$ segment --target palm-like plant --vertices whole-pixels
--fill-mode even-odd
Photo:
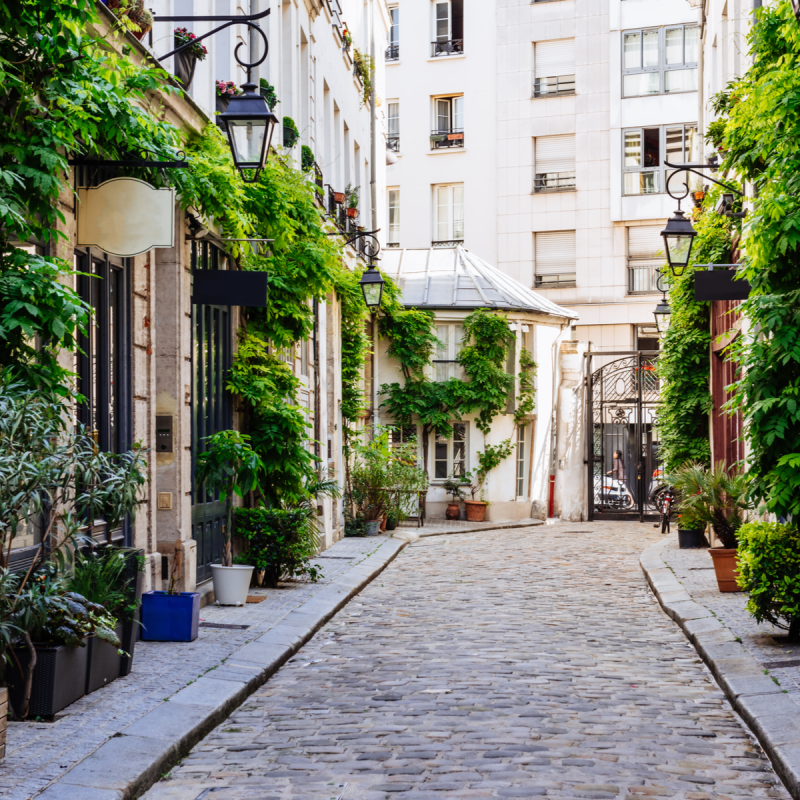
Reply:
[[[698,462],[688,462],[678,469],[672,479],[672,483],[680,496],[679,511],[684,512],[700,522],[710,524],[725,548],[736,548],[738,544],[737,531],[747,520],[749,511],[751,507],[747,500],[747,477],[743,474],[730,472],[722,460],[708,468]]]

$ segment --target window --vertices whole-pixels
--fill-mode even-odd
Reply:
[[[694,25],[623,31],[623,97],[691,91],[697,90],[697,67],[699,47],[699,27]]]
[[[465,476],[467,470],[466,459],[467,435],[467,423],[455,422],[452,426],[452,436],[448,438],[438,433],[434,436],[433,445],[434,452],[433,454],[434,480],[445,480],[449,478]]]
[[[434,121],[430,139],[432,149],[464,147],[464,96],[451,97],[435,98],[433,108]]]
[[[575,94],[575,70],[574,39],[563,40],[538,42],[534,44],[534,97],[541,97],[557,95]]]
[[[399,102],[388,102],[387,127],[387,148],[395,152],[399,152],[400,148],[399,113]]]
[[[391,442],[392,446],[403,444],[413,440],[416,441],[417,437],[417,426],[414,424],[402,426],[397,424],[390,424],[388,426],[391,431]]]
[[[637,195],[661,193],[665,191],[665,178],[669,169],[664,167],[664,160],[674,163],[679,163],[696,161],[699,156],[699,139],[696,126],[690,125],[630,129],[623,131],[623,195]],[[678,187],[689,178],[685,173],[678,173],[672,177],[672,185]]]
[[[392,247],[399,247],[400,237],[400,189],[390,189],[388,192],[388,233],[387,246]]]
[[[433,28],[432,57],[446,56],[463,53],[463,0],[437,0],[433,5]]]
[[[549,192],[575,189],[575,134],[540,137],[535,139],[535,171],[534,192]]]
[[[517,430],[516,471],[516,497],[524,497],[526,493],[525,479],[526,477],[526,459],[525,457],[527,425],[520,425]]]
[[[464,379],[465,375],[463,367],[458,363],[457,359],[462,347],[462,341],[464,333],[463,326],[459,324],[441,324],[436,326],[436,335],[439,340],[435,353],[435,357],[432,361],[434,366],[434,382],[443,382],[453,378]]]
[[[389,9],[390,19],[390,24],[388,40],[388,45],[385,56],[386,61],[395,61],[399,59],[399,7],[392,7]]]
[[[545,288],[556,288],[576,285],[576,231],[535,233],[535,286]]]
[[[454,185],[434,186],[434,193],[435,217],[433,246],[453,246],[464,241],[464,184],[452,184]]]
[[[664,245],[661,233],[664,225],[628,227],[627,231],[628,243],[628,270],[629,276],[628,287],[629,293],[645,293],[657,291],[658,268],[664,264]]]

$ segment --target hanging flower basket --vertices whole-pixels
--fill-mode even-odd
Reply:
[[[180,52],[175,54],[174,58],[175,74],[176,79],[180,82],[185,90],[190,89],[196,67],[197,62],[205,59],[208,51],[202,43],[196,43]],[[179,47],[196,39],[196,35],[185,28],[175,28],[174,33],[174,39],[175,47]]]

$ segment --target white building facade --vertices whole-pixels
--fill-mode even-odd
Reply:
[[[650,349],[657,345],[653,313],[658,296],[655,268],[662,262],[660,231],[677,205],[666,193],[666,161],[677,163],[698,159],[702,151],[698,131],[698,71],[700,35],[696,12],[686,0],[497,0],[486,2],[389,0],[394,31],[386,55],[389,144],[396,152],[396,162],[387,169],[387,225],[392,245],[419,248],[461,242],[518,281],[579,314],[575,338],[591,342],[594,350]]]

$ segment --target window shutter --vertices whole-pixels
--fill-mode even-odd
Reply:
[[[562,40],[539,42],[535,43],[535,78],[541,78],[575,75],[574,39],[568,39]]]
[[[536,174],[571,172],[575,172],[575,134],[551,136],[535,138],[535,170]]]
[[[536,275],[549,275],[574,273],[576,261],[576,236],[575,231],[566,231],[564,232],[544,232],[535,234],[535,243]]]
[[[628,228],[628,256],[630,260],[639,260],[658,261],[664,259],[664,243],[661,233],[663,226],[637,226]]]

